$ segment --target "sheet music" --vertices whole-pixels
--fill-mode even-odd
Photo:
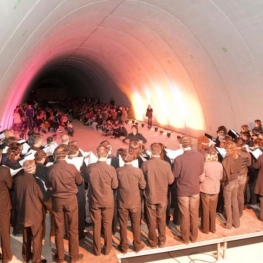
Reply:
[[[25,158],[19,161],[19,162],[22,167],[24,163],[26,160],[34,160],[35,159],[35,155],[36,151],[35,150],[31,150],[23,157]]]
[[[226,154],[226,149],[224,148],[215,147],[218,152],[222,157],[222,158],[226,158],[225,157],[227,153]]]
[[[79,150],[83,157],[88,157],[90,154],[90,152],[85,152],[81,149],[79,147]]]
[[[72,164],[75,166],[78,171],[80,171],[80,169],[83,163],[84,157],[74,157],[71,159],[67,158],[65,159],[67,163]]]
[[[9,147],[8,146],[4,146],[6,147],[2,150],[2,154],[8,153],[7,152]]]
[[[27,154],[28,151],[30,147],[31,146],[26,143],[23,143],[22,146],[22,150],[21,154],[23,155]]]
[[[84,161],[86,165],[87,167],[89,163],[89,156],[88,158],[84,158]]]
[[[262,152],[260,148],[258,148],[254,150],[249,149],[251,150],[249,150],[251,154],[252,154],[255,159],[258,159],[261,154],[262,156]]]
[[[133,167],[139,168],[139,163],[137,158],[135,161],[134,159],[131,163]],[[126,164],[125,163],[120,155],[119,156],[119,166],[122,167]]]
[[[184,153],[183,149],[173,150],[165,148],[166,153],[167,157],[171,159],[172,162],[176,157],[177,157],[183,154]]]
[[[240,136],[235,130],[231,129],[231,130],[237,137],[241,137]]]
[[[17,170],[11,169],[11,168],[4,165],[2,165],[10,169],[10,172],[12,177],[16,175],[17,173],[23,169],[23,167],[16,169]]]
[[[54,164],[53,162],[49,162],[44,166],[48,167]]]
[[[5,135],[3,131],[1,134],[0,132],[0,140],[5,138]]]
[[[51,145],[53,144],[50,145],[43,149],[43,150],[47,155],[48,156],[52,156],[54,152],[57,147],[56,145]]]
[[[91,151],[89,156],[89,160],[88,164],[96,163],[98,160],[97,156]]]
[[[209,147],[215,145],[216,144],[213,140],[209,139]]]

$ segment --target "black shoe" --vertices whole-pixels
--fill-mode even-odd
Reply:
[[[59,263],[65,262],[63,261],[65,260],[59,261],[58,256],[56,253],[53,257],[53,261]]]
[[[122,254],[126,254],[127,252],[127,250],[123,250],[121,247],[121,245],[118,245],[118,249]]]
[[[145,244],[143,242],[140,247],[136,249],[133,250],[137,253],[141,251],[145,246]]]
[[[77,262],[83,259],[84,255],[82,254],[78,254],[78,255],[74,260],[72,259],[71,258],[70,263]]]
[[[79,240],[85,239],[85,237],[86,237],[84,233],[80,234],[79,235]]]

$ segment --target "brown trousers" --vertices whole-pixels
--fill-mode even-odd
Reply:
[[[202,206],[201,226],[202,229],[204,233],[208,234],[210,232],[215,232],[216,230],[216,211],[218,199],[218,194],[211,195],[201,192],[200,194]]]
[[[103,226],[104,240],[104,254],[107,255],[109,254],[112,247],[112,225],[113,219],[114,207],[106,208],[98,208],[96,209],[91,207],[90,211],[90,215],[93,223],[93,248],[95,255],[100,255],[101,253],[101,245],[100,241],[101,237],[101,229]]]
[[[58,198],[56,197],[52,197],[52,207],[54,212],[55,226],[55,241],[57,250],[58,262],[64,262],[64,243],[63,239],[64,235],[64,229],[65,223],[64,216],[66,219],[68,232],[69,244],[69,255],[70,259],[74,261],[77,257],[79,253],[79,248],[78,225],[78,210],[77,197],[73,196],[66,199]]]
[[[5,263],[12,260],[12,254],[10,244],[10,224],[11,210],[7,210],[7,211],[0,213],[0,232],[1,240],[2,258],[2,262]]]
[[[260,196],[259,194],[260,206],[260,216],[259,217],[262,222],[263,220],[263,196]]]
[[[243,214],[243,212],[245,200],[245,188],[247,180],[247,173],[243,174],[238,175],[238,187],[237,196],[239,212],[240,218]]]
[[[226,228],[229,229],[233,226],[237,228],[240,227],[240,218],[238,204],[237,196],[238,186],[238,179],[231,181],[226,184],[223,189],[224,201],[224,205],[226,216]]]
[[[120,244],[121,248],[123,251],[127,251],[128,249],[127,229],[128,219],[128,218],[130,214],[133,236],[133,241],[134,249],[136,252],[140,250],[142,246],[141,239],[140,218],[141,220],[141,204],[137,207],[132,209],[118,208],[120,227]]]
[[[40,263],[41,261],[42,246],[43,232],[43,222],[42,220],[38,222],[37,222],[32,226],[23,228],[23,237],[22,254],[24,261],[28,262],[31,258],[32,263]],[[31,245],[33,249],[32,253],[31,251]]]
[[[180,196],[178,196],[178,204],[181,214],[181,227],[180,225],[182,239],[184,243],[188,244],[190,239],[192,242],[196,242],[198,235],[198,231],[199,211],[199,194],[191,196],[186,197]]]
[[[150,244],[151,247],[156,247],[157,245],[162,246],[165,244],[166,240],[166,213],[167,203],[161,204],[151,204],[146,201],[146,207],[147,223],[149,231],[148,236],[148,240]],[[157,238],[156,228],[158,231],[158,236]]]

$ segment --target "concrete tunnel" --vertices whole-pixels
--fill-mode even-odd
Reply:
[[[69,96],[98,96],[102,102],[108,102],[112,96],[118,104],[132,106],[136,120],[143,120],[147,105],[151,104],[154,110],[154,120],[156,125],[197,136],[207,132],[215,135],[218,126],[222,125],[239,131],[240,125],[250,123],[258,118],[262,118],[263,78],[263,0],[97,0],[2,0],[0,10],[0,94],[1,98],[0,111],[2,129],[10,127],[12,123],[12,114],[16,105],[24,101],[29,91],[36,85],[50,81],[58,82]]]

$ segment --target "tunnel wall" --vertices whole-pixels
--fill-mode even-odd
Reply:
[[[2,101],[0,106],[1,124],[4,129],[12,124],[12,113],[15,105],[21,102],[25,93],[31,86],[34,78],[47,71],[58,71],[62,68],[69,70],[72,77],[77,82],[81,93],[100,97],[102,101],[107,101],[113,96],[118,104],[132,104],[136,119],[144,120],[145,110],[149,103],[153,106],[155,123],[165,127],[197,136],[206,131],[214,134],[218,126],[223,124],[239,131],[240,125],[250,123],[262,116],[261,102],[263,97],[262,80],[263,61],[262,40],[263,1],[231,0],[139,0],[96,0],[57,1],[45,0],[16,0],[2,2],[0,12],[0,25],[1,29],[0,40],[0,94]]]

